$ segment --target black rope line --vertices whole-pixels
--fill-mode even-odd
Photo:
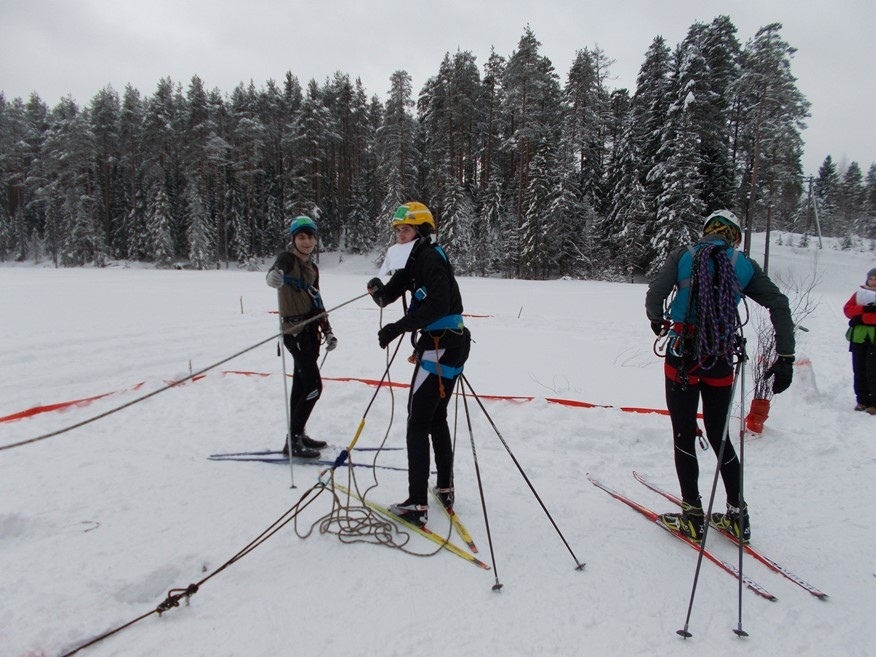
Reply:
[[[109,416],[146,400],[170,389],[183,384],[216,368],[283,335],[283,331],[272,335],[268,338],[246,348],[232,355],[187,376],[180,380],[171,383],[119,406],[82,421],[58,430],[28,439],[6,445],[0,446],[0,451],[6,450],[38,442],[68,432]],[[349,304],[367,295],[365,292],[361,295],[295,324],[289,327],[290,329],[301,327],[326,316],[331,312]]]
[[[286,511],[266,529],[226,562],[204,578],[183,588],[171,589],[165,599],[154,609],[142,615],[88,641],[65,653],[60,657],[69,657],[88,647],[92,646],[148,617],[156,614],[160,616],[170,610],[180,606],[180,601],[185,600],[187,605],[191,597],[208,581],[250,553],[269,539],[290,522],[297,518],[298,514],[315,501],[324,488],[321,484],[317,484],[305,492],[296,504],[291,507]],[[318,491],[310,500],[306,501],[313,491]]]

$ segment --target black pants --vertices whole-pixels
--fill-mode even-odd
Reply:
[[[704,431],[710,445],[717,458],[725,434],[724,430],[732,400],[732,381],[727,382],[733,372],[730,364],[722,363],[705,373],[699,371],[695,368],[688,372],[689,381],[680,381],[675,377],[666,376],[666,401],[673,429],[674,459],[683,501],[697,506],[701,503],[698,485],[699,467],[696,453],[697,413],[700,398],[702,398]],[[728,503],[739,507],[740,462],[733,446],[728,437],[725,444],[720,471]],[[667,366],[683,368],[683,363],[675,357],[667,356]]]
[[[448,487],[453,485],[453,446],[447,419],[447,409],[459,374],[450,375],[452,369],[461,368],[467,359],[470,348],[470,335],[467,329],[460,333],[445,331],[439,339],[436,352],[434,337],[424,333],[417,342],[416,350],[418,361],[413,375],[408,404],[407,434],[406,438],[408,462],[409,502],[417,504],[427,504],[430,467],[429,439],[430,435],[435,459],[438,487]],[[445,368],[440,377],[424,368],[423,361],[438,361],[438,369]]]
[[[292,387],[290,397],[290,425],[289,429],[292,436],[303,434],[308,420],[314,407],[322,392],[322,381],[318,365],[319,347],[319,335],[315,325],[309,323],[296,337],[285,333],[283,337],[284,344],[292,356],[294,364]]]
[[[849,349],[852,355],[853,377],[854,390],[857,403],[876,408],[876,344],[868,343],[850,343]]]

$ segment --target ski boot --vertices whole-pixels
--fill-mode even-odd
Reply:
[[[658,516],[660,522],[669,529],[680,533],[687,537],[696,543],[701,543],[704,530],[704,513],[699,500],[695,506],[686,502],[682,502],[682,509],[681,513],[672,513],[662,514]]]
[[[308,448],[315,449],[321,449],[326,447],[327,443],[324,441],[313,439],[306,434],[301,434],[301,442],[303,446]]]
[[[412,503],[409,499],[402,503],[390,505],[388,510],[393,514],[409,523],[421,528],[425,526],[428,518],[428,506],[423,504],[418,504]]]
[[[738,540],[741,539],[744,544],[749,544],[751,534],[748,510],[747,504],[743,502],[739,507],[734,506],[728,503],[726,513],[711,513],[711,522],[717,529],[730,534]]]
[[[313,449],[305,445],[303,441],[303,436],[299,434],[292,437],[291,442],[291,453],[293,457],[305,459],[314,459],[319,457],[320,453],[317,449]],[[283,455],[287,457],[289,456],[289,444],[288,442],[284,444],[282,451]]]

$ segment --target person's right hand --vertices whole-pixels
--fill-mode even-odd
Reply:
[[[663,320],[661,321],[651,321],[651,329],[654,334],[659,337],[666,334],[669,328],[669,320]]]
[[[368,281],[367,286],[367,290],[369,294],[373,295],[378,293],[383,290],[384,285],[381,279],[377,277],[375,277]]]
[[[271,287],[279,289],[283,284],[283,276],[282,272],[276,269],[272,269],[267,273],[266,280],[267,284]]]
[[[382,279],[375,277],[367,282],[367,292],[371,295],[374,302],[380,307],[383,308],[386,302],[381,296],[384,286]]]

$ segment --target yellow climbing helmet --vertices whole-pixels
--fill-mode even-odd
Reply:
[[[391,224],[393,228],[400,225],[409,225],[419,227],[426,225],[430,227],[433,231],[437,228],[431,212],[425,205],[419,202],[412,201],[398,207],[393,216]]]

